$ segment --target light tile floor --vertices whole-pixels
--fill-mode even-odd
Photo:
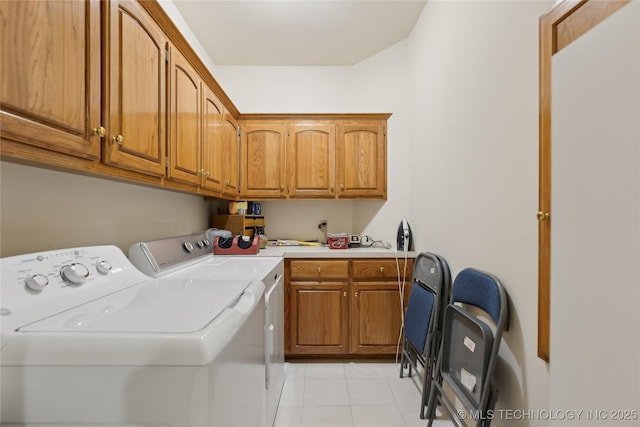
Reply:
[[[391,362],[348,362],[286,362],[285,367],[285,383],[276,418],[275,427],[407,427],[427,426],[427,421],[419,418],[421,395],[416,377],[408,378],[399,378],[399,364]],[[453,425],[445,418],[440,416],[434,421],[433,426],[441,427]]]

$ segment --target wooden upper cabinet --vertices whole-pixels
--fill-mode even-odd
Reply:
[[[286,197],[285,186],[285,154],[286,126],[284,122],[245,122],[241,134],[241,196],[249,198],[253,197],[262,198],[282,198]]]
[[[240,188],[240,173],[239,169],[240,163],[240,127],[237,121],[229,112],[225,112],[223,119],[223,142],[221,155],[222,159],[222,167],[224,176],[223,187],[223,194],[233,196],[238,196]]]
[[[203,177],[202,186],[213,191],[222,192],[225,176],[223,168],[223,136],[224,138],[223,125],[224,109],[218,98],[211,89],[204,85],[203,86],[202,125],[203,129],[202,134],[202,161]]]
[[[240,114],[157,2],[136,0],[0,1],[0,123],[1,153],[3,158],[107,176],[130,179],[148,184],[229,199],[283,199],[386,198],[386,122],[390,114]]]
[[[171,179],[200,186],[202,177],[201,158],[202,143],[201,132],[201,82],[197,73],[177,49],[173,47],[171,51],[170,74],[170,101],[169,164],[168,175]]]
[[[243,127],[241,162],[242,189],[241,196],[254,199],[284,198],[295,199],[330,199],[339,198],[386,199],[386,121],[389,114],[307,115],[288,115],[284,114],[262,115],[241,116]],[[282,137],[283,128],[286,128],[286,137]]]
[[[386,198],[386,124],[382,121],[343,123],[338,125],[338,134],[336,148],[336,171],[337,194],[339,198]]]
[[[100,126],[101,81],[100,26],[100,1],[82,1],[47,2],[43,1],[0,1],[0,36],[1,42],[0,65],[0,117],[2,138],[88,159],[98,159],[100,155],[100,139],[92,130]]]
[[[287,185],[287,195],[292,198],[302,197],[335,198],[335,123],[328,124],[290,124],[287,129],[286,161]]]
[[[108,12],[108,25],[105,31],[109,55],[108,78],[105,85],[109,88],[105,125],[107,132],[104,143],[103,163],[151,175],[165,176],[166,113],[166,58],[167,42],[163,33],[139,4],[134,1],[113,1],[103,3]]]

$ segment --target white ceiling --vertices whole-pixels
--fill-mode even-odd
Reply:
[[[412,30],[426,2],[420,0],[188,0],[173,0],[175,5],[216,65],[255,65],[288,66],[352,65],[406,38]]]

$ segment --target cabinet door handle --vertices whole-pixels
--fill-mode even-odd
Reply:
[[[359,295],[359,293],[357,290],[354,295],[356,297],[360,296]]]
[[[101,138],[105,137],[106,135],[106,130],[103,126],[99,126],[99,127],[93,129],[94,134],[95,134]]]
[[[113,137],[113,142],[114,142],[121,146],[123,145],[123,137],[122,135],[118,135]]]
[[[550,215],[549,212],[548,212],[541,211],[537,212],[537,220],[540,221],[544,221],[548,220]]]
[[[345,290],[343,293],[344,298],[345,297],[349,296],[348,295],[348,294]]]
[[[385,272],[385,268],[381,266],[379,270],[382,274],[383,273]]]

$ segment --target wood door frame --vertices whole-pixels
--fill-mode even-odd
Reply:
[[[549,363],[550,327],[551,255],[550,251],[551,237],[551,104],[551,64],[553,55],[555,54],[622,7],[630,2],[630,0],[599,1],[595,0],[560,0],[554,4],[551,10],[539,18],[539,188],[538,233],[538,356]]]

